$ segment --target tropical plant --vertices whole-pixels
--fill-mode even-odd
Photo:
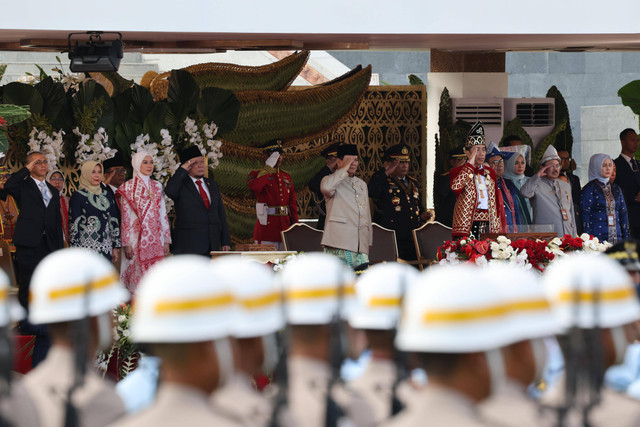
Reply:
[[[568,108],[565,100],[563,96],[554,84],[547,92],[546,97],[555,99],[555,121],[556,125],[563,122],[566,123],[565,129],[557,134],[556,139],[553,144],[558,151],[566,151],[570,154],[572,153],[573,139]]]
[[[622,104],[629,107],[639,118],[639,126],[640,124],[640,80],[636,80],[627,84],[618,90],[617,94],[621,99]]]

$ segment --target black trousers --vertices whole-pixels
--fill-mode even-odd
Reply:
[[[487,221],[473,221],[471,226],[470,235],[471,235],[476,239],[480,239],[482,234],[490,232],[489,231],[489,222]]]

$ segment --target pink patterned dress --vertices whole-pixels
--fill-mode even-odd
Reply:
[[[161,184],[149,178],[149,189],[145,184],[142,178],[136,177],[122,184],[115,195],[121,214],[121,234],[122,246],[132,246],[134,254],[130,261],[123,254],[121,269],[121,279],[133,295],[144,273],[154,264],[164,258],[164,245],[172,242],[163,191]]]

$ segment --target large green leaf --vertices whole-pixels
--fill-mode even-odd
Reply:
[[[126,162],[130,161],[131,153],[130,145],[135,142],[137,136],[143,133],[142,126],[131,121],[126,121],[115,124],[115,141],[116,145]]]
[[[197,106],[198,113],[207,118],[207,122],[214,122],[218,127],[218,136],[232,131],[236,127],[240,105],[238,100],[232,91],[213,87],[209,87],[202,90],[201,96]]]
[[[72,103],[74,114],[78,115],[85,120],[91,121],[93,128],[90,132],[95,132],[101,127],[106,129],[110,128],[114,121],[114,108],[113,103],[105,88],[101,85],[93,80],[89,80],[84,82],[79,91],[73,96]],[[88,115],[92,115],[91,119]]]
[[[152,109],[149,113],[145,118],[143,126],[143,133],[149,134],[152,140],[158,142],[161,140],[160,130],[165,128],[165,121],[167,114],[168,106],[165,102],[159,102],[154,105]]]
[[[32,114],[41,114],[44,106],[44,101],[41,94],[32,86],[27,84],[17,82],[13,82],[4,86],[3,103],[10,104],[28,106]]]
[[[27,106],[22,106],[7,104],[0,104],[0,117],[6,121],[7,125],[17,124],[29,118],[31,114]]]
[[[200,91],[198,85],[193,77],[189,72],[182,70],[172,70],[169,80],[168,96],[167,101],[169,106],[169,110],[167,116],[167,123],[172,129],[177,129],[189,114],[196,111],[196,107],[199,99]]]
[[[640,80],[636,80],[631,82],[620,88],[617,94],[621,99],[623,105],[630,107],[635,114],[640,115]]]
[[[139,85],[135,85],[126,91],[131,91],[131,119],[139,124],[143,124],[147,116],[154,107],[153,97],[149,91],[149,90]]]
[[[34,86],[36,90],[40,93],[44,101],[43,109],[43,113],[52,123],[56,121],[58,115],[64,107],[66,93],[63,84],[58,82],[54,82],[51,77],[47,77]]]

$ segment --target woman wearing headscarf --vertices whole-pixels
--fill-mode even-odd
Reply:
[[[581,197],[581,207],[584,229],[585,233],[595,236],[601,241],[607,241],[612,244],[630,237],[627,209],[620,187],[610,180],[613,169],[613,162],[611,157],[605,154],[596,154],[591,157],[589,164],[589,183],[583,187]]]
[[[46,176],[46,181],[58,190],[60,195],[60,206],[62,222],[63,235],[65,247],[68,247],[70,239],[69,232],[69,219],[70,197],[63,194],[65,183],[65,175],[59,170],[51,170]]]
[[[93,161],[87,161],[81,167],[81,171],[78,190],[71,196],[69,213],[70,223],[69,231],[70,235],[70,246],[81,247],[97,252],[114,263],[118,261],[121,244],[117,206],[114,196],[101,185],[103,177],[103,169],[100,163]]]
[[[521,187],[526,183],[529,178],[525,176],[526,164],[526,160],[522,154],[517,153],[505,159],[504,169],[505,169],[503,177],[514,185],[517,190],[517,196],[520,208],[521,208],[520,217],[523,224],[529,225],[532,223],[533,211],[529,199],[523,197],[520,193]]]
[[[145,151],[140,151],[132,156],[133,177],[120,186],[115,194],[121,213],[121,234],[124,253],[121,269],[121,277],[123,282],[131,292],[134,292],[143,274],[154,264],[169,254],[169,245],[171,241],[170,230],[162,185],[150,177],[154,169],[154,161],[152,155]]]

